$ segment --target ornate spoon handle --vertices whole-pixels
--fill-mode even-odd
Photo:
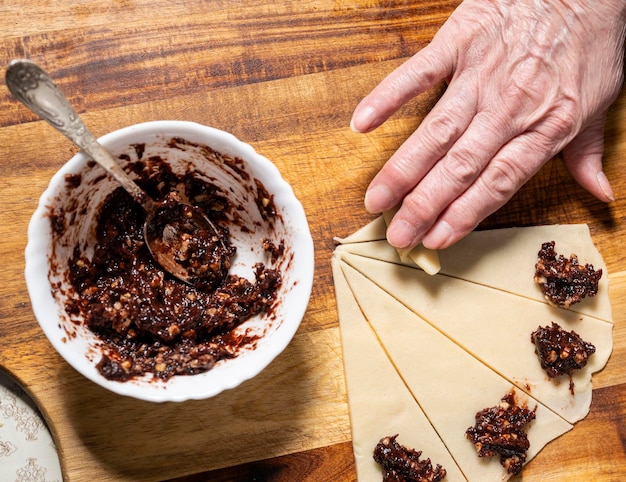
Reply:
[[[45,71],[33,61],[17,59],[10,62],[6,72],[6,84],[13,95],[25,105],[73,142],[105,169],[112,176],[148,211],[152,210],[153,202],[135,183],[123,170],[116,160],[110,154],[97,140],[78,115],[65,96]]]

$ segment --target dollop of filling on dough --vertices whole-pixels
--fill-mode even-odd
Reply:
[[[376,446],[374,452],[374,460],[382,466],[383,470],[383,482],[438,482],[444,479],[446,475],[446,470],[439,465],[433,467],[430,459],[420,460],[422,452],[408,448],[400,444],[395,440],[399,435],[383,437]]]
[[[535,352],[537,353],[541,366],[551,378],[555,378],[561,375],[567,375],[571,376],[574,371],[582,369],[587,363],[589,358],[596,350],[594,345],[585,341],[574,331],[567,331],[553,321],[551,326],[539,327],[531,335],[531,342],[536,345]]]
[[[479,457],[493,457],[499,455],[501,465],[511,474],[516,475],[520,473],[526,458],[526,453],[530,445],[526,431],[526,426],[535,418],[536,406],[533,410],[517,405],[515,399],[515,393],[513,390],[503,397],[498,405],[478,411],[475,416],[475,425],[467,429],[466,436],[474,445]]]
[[[552,305],[567,308],[579,302],[586,297],[593,297],[597,294],[599,281],[602,275],[602,269],[596,271],[591,264],[580,265],[577,255],[573,254],[568,258],[556,253],[554,240],[542,244],[538,257],[534,279],[540,286],[547,301]]]

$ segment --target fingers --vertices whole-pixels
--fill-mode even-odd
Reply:
[[[434,41],[391,73],[360,102],[353,113],[350,125],[353,131],[363,133],[368,132],[378,127],[405,103],[412,98],[433,87],[440,81],[450,76],[452,72],[452,56]]]
[[[546,152],[543,148],[544,140],[542,135],[536,132],[530,131],[514,138],[499,151],[472,185],[448,206],[421,240],[424,246],[433,249],[443,249],[455,243],[469,233],[484,219],[505,204],[521,186],[529,180],[554,153]],[[518,161],[524,158],[524,162]]]
[[[600,200],[606,202],[615,201],[613,191],[607,178],[602,169],[602,155],[604,144],[604,132],[605,114],[602,114],[575,138],[571,142],[563,151],[563,156],[565,164],[573,178],[584,188]]]
[[[473,121],[466,133],[440,162],[436,164],[424,179],[411,194],[407,195],[389,227],[387,236],[391,244],[397,247],[408,248],[421,242],[427,247],[433,249],[443,249],[455,243],[473,230],[481,221],[501,207],[559,150],[558,145],[548,148],[546,128],[528,131],[505,143],[501,149],[492,154],[483,147],[472,151],[471,135],[475,127]],[[613,191],[602,169],[603,131],[605,115],[601,115],[576,137],[564,150],[563,155],[567,166],[574,179],[598,198],[606,202],[614,200]],[[485,165],[469,184],[470,175],[465,179],[453,166],[459,167],[459,162],[449,162],[461,144],[476,155],[475,159],[488,159]],[[473,165],[467,156],[469,169],[478,170],[481,165],[480,161]],[[484,131],[484,127],[477,123],[476,132]],[[447,183],[438,187],[434,180]],[[499,139],[493,137],[496,147]],[[458,197],[450,199],[452,192]],[[449,177],[456,172],[457,178]],[[434,223],[429,219],[437,219]],[[462,155],[456,160],[463,159]]]
[[[412,190],[405,196],[400,209],[390,224],[387,234],[388,241],[397,248],[409,248],[417,245],[445,208],[472,185],[481,174],[487,165],[498,152],[510,139],[510,133],[502,121],[498,121],[495,116],[485,111],[476,114],[463,134],[432,167],[421,180],[411,185]]]
[[[447,91],[423,121],[418,128],[389,159],[370,183],[365,196],[365,208],[372,213],[383,212],[396,206],[408,192],[414,188],[431,169],[459,140],[476,114],[476,93],[465,91],[467,83],[458,83]]]

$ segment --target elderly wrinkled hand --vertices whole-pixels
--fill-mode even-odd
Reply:
[[[409,248],[421,243],[430,248],[445,248],[465,236],[482,220],[500,207],[551,158],[561,151],[568,170],[576,181],[599,199],[606,202],[613,200],[612,189],[602,169],[603,134],[606,112],[622,89],[626,3],[622,0],[609,0],[591,3],[584,0],[464,0],[427,46],[394,71],[360,102],[353,115],[351,126],[356,132],[368,132],[379,126],[409,99],[431,88],[443,79],[449,82],[446,91],[414,132],[386,163],[370,184],[365,195],[365,205],[369,212],[383,212],[401,204],[387,230],[388,241],[397,248]]]

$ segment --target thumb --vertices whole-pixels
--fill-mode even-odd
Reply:
[[[601,201],[610,202],[615,200],[613,191],[607,178],[602,169],[602,156],[604,144],[604,125],[607,114],[603,113],[595,119],[582,131],[563,149],[563,156],[566,167],[572,176],[578,183]]]

